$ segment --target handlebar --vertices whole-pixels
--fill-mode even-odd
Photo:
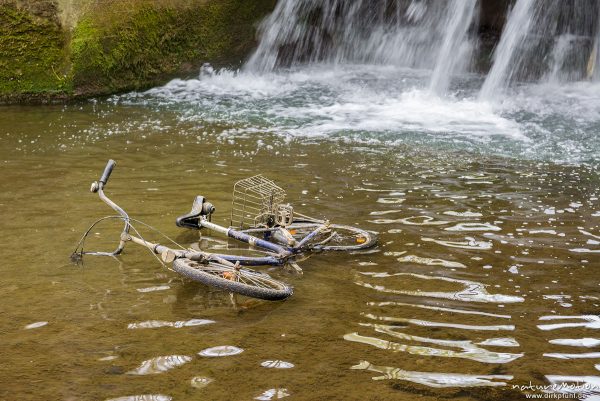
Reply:
[[[107,163],[107,164],[103,172],[101,177],[98,182],[103,184],[104,187],[107,183],[109,178],[116,164],[115,160],[110,159]]]

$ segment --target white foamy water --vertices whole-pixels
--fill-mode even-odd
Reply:
[[[445,95],[434,95],[428,88],[431,71],[383,65],[314,64],[269,72],[235,71],[204,72],[196,79],[184,80],[178,79],[143,93],[132,93],[113,98],[113,101],[175,110],[182,121],[201,124],[216,123],[229,127],[223,135],[231,137],[269,133],[289,138],[344,138],[351,141],[381,143],[396,145],[407,142],[507,155],[565,161],[597,160],[600,147],[600,83],[544,84],[520,87],[499,102],[489,103],[479,99],[477,92],[482,78],[474,75],[463,76]]]

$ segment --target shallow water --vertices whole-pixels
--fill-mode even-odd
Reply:
[[[597,96],[588,85],[563,91],[563,101],[543,97],[543,88],[523,88],[519,95],[491,105],[460,97],[460,87],[455,98],[431,98],[419,89],[407,89],[418,72],[403,74],[404,86],[395,92],[383,68],[379,79],[366,73],[340,72],[335,79],[300,71],[261,81],[224,75],[202,80],[178,81],[144,94],[133,94],[69,106],[5,107],[0,112],[0,203],[2,207],[4,262],[0,266],[2,277],[0,399],[96,400],[101,399],[233,399],[292,399],[409,400],[416,399],[521,399],[524,392],[514,386],[582,381],[597,385],[600,293],[597,271],[600,267],[600,202],[596,108],[581,95]],[[175,217],[188,211],[194,196],[202,193],[217,206],[216,221],[227,222],[234,181],[261,172],[284,187],[297,210],[344,224],[356,224],[380,233],[379,248],[359,254],[321,254],[301,262],[304,276],[276,269],[265,270],[295,287],[294,295],[285,302],[270,303],[238,297],[233,304],[228,294],[187,280],[161,266],[146,250],[129,247],[119,259],[86,257],[83,266],[72,265],[68,258],[82,232],[96,219],[112,212],[87,190],[110,157],[119,162],[106,191],[133,216],[152,225],[184,245],[195,245],[200,236],[174,226]],[[120,228],[108,223],[95,229],[89,248],[110,249]],[[159,239],[147,230],[147,239]]]

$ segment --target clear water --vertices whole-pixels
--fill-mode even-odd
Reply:
[[[600,267],[599,88],[587,82],[561,86],[523,86],[497,103],[480,102],[476,96],[483,77],[463,75],[443,98],[428,92],[430,72],[361,65],[338,67],[320,65],[261,75],[204,70],[200,79],[178,80],[153,90],[65,106],[5,107],[0,110],[0,207],[4,263],[0,264],[1,332],[0,399],[39,400],[141,399],[145,400],[212,399],[332,399],[357,400],[522,399],[532,385],[558,384],[549,391],[568,392],[560,383],[587,383],[580,398],[597,396],[600,293],[597,271]],[[189,210],[194,196],[201,193],[217,206],[216,222],[227,222],[232,185],[236,180],[261,172],[287,189],[289,201],[301,212],[378,231],[381,239],[378,249],[361,254],[320,254],[301,262],[303,277],[276,269],[265,269],[296,287],[294,295],[285,302],[271,303],[236,297],[179,277],[143,250],[129,247],[120,258],[85,258],[83,267],[71,264],[68,258],[82,232],[97,218],[112,212],[87,190],[110,157],[119,162],[107,190],[128,212],[189,247],[212,239],[221,247],[234,244],[174,227],[175,217]],[[120,228],[108,224],[94,230],[90,248],[112,249]],[[152,232],[144,231],[146,239],[159,240]]]

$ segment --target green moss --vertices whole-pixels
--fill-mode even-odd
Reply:
[[[64,50],[65,37],[58,23],[50,19],[37,17],[31,14],[27,10],[18,8],[13,4],[3,2],[0,6],[0,96],[27,94],[50,93],[63,93],[71,91],[69,81],[65,76],[68,67],[66,61]]]
[[[8,99],[28,99],[98,95],[145,88],[160,84],[173,77],[197,73],[202,63],[209,62],[218,67],[240,65],[254,45],[257,24],[274,7],[276,0],[130,0],[125,8],[119,0],[86,3],[89,7],[70,32],[64,32],[58,20],[56,2],[0,0],[0,101]]]
[[[116,18],[111,15],[112,10],[95,10],[80,21],[74,31],[71,46],[73,80],[77,93],[89,94],[110,93],[127,90],[140,89],[161,83],[166,79],[187,72],[195,71],[204,61],[218,65],[239,64],[255,43],[255,30],[257,22],[274,6],[274,0],[213,0],[192,5],[164,7],[143,3]],[[109,15],[98,15],[103,12]]]

